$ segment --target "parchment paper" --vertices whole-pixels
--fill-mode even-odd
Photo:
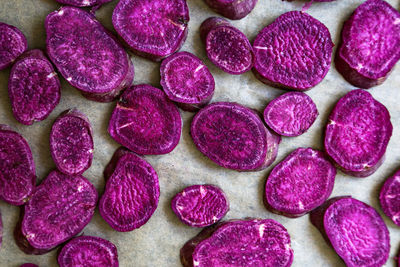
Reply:
[[[186,241],[198,233],[200,229],[190,228],[179,221],[170,208],[170,199],[186,186],[201,183],[211,183],[220,186],[229,197],[231,207],[225,219],[252,217],[272,218],[283,224],[291,234],[295,267],[310,266],[344,266],[343,262],[325,242],[320,234],[310,223],[307,215],[297,219],[291,219],[268,212],[262,204],[262,196],[265,180],[271,167],[264,171],[244,173],[228,170],[218,166],[200,153],[195,147],[189,135],[189,128],[193,113],[181,112],[184,124],[181,140],[175,151],[167,155],[144,157],[153,165],[159,176],[161,191],[160,203],[157,210],[148,223],[139,229],[125,233],[116,232],[102,219],[97,210],[91,222],[84,230],[85,234],[103,237],[113,242],[118,248],[120,266],[148,267],[159,266],[181,266],[179,259],[179,250]],[[107,133],[108,120],[115,103],[106,104],[93,102],[85,99],[62,78],[62,101],[46,120],[30,126],[19,124],[13,117],[7,91],[8,70],[0,71],[0,123],[9,124],[26,138],[33,152],[39,183],[55,166],[49,153],[49,132],[54,119],[65,109],[76,107],[88,116],[93,126],[95,146],[94,160],[90,169],[83,174],[98,188],[99,195],[103,193],[104,183],[102,172],[118,145]],[[400,246],[400,228],[384,215],[378,203],[379,189],[385,179],[394,173],[400,166],[400,66],[397,66],[384,84],[369,90],[374,97],[386,105],[391,114],[394,127],[393,135],[389,144],[385,162],[375,174],[365,179],[353,178],[338,172],[332,196],[350,195],[375,207],[383,217],[390,231],[391,243],[390,257],[385,266],[395,266],[395,258]],[[216,79],[216,89],[213,101],[235,101],[262,111],[268,102],[284,92],[265,85],[258,81],[251,72],[237,76],[229,75],[216,68],[207,58],[199,37],[198,29],[202,21],[208,17],[216,15],[200,0],[187,0],[190,11],[189,35],[182,49],[196,54],[207,64]],[[322,149],[322,130],[330,111],[338,99],[353,88],[338,73],[333,65],[323,81],[307,93],[316,102],[320,115],[310,130],[302,136],[293,138],[283,138],[277,160],[273,166],[297,147],[310,147]],[[43,24],[46,15],[60,6],[53,0],[0,0],[0,21],[15,25],[23,31],[28,39],[29,49],[45,47],[45,32]],[[19,215],[19,208],[0,201],[0,207],[4,224],[3,246],[0,250],[0,266],[18,266],[25,262],[31,262],[44,266],[56,266],[56,250],[41,256],[26,255],[17,248],[12,234]],[[260,0],[251,14],[244,19],[231,22],[246,34],[252,42],[259,31],[284,12],[301,9],[304,2],[283,2],[279,0]],[[342,23],[363,0],[338,0],[330,3],[315,3],[307,12],[325,24],[330,30],[334,43],[338,44]],[[132,55],[135,68],[135,84],[146,83],[159,87],[159,64]],[[112,29],[111,16],[116,0],[99,9],[97,16],[107,28]],[[397,10],[400,5],[400,0],[388,0]]]

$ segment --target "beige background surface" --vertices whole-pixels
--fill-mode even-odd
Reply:
[[[283,224],[289,230],[295,255],[293,266],[344,266],[343,262],[325,242],[319,233],[309,222],[308,216],[292,219],[272,214],[265,209],[262,203],[262,193],[266,177],[271,167],[261,172],[241,173],[221,168],[197,151],[189,135],[189,127],[193,114],[181,111],[184,123],[181,141],[175,150],[168,155],[144,157],[154,166],[159,175],[161,196],[157,211],[146,225],[139,229],[126,233],[116,232],[103,221],[97,210],[91,222],[84,230],[85,234],[99,236],[110,240],[118,247],[120,266],[179,266],[179,248],[200,230],[183,225],[175,216],[168,205],[174,194],[186,186],[198,183],[212,183],[221,187],[228,195],[231,205],[226,219],[250,217],[273,218]],[[49,149],[49,131],[56,116],[66,109],[76,107],[88,115],[94,129],[95,153],[92,167],[84,174],[96,187],[101,195],[104,187],[103,170],[118,145],[107,133],[107,125],[114,103],[105,104],[88,101],[62,79],[62,101],[46,120],[30,126],[21,125],[13,118],[7,91],[8,70],[0,71],[0,123],[11,125],[27,139],[31,147],[36,165],[39,182],[55,167],[51,159]],[[268,102],[284,92],[267,86],[256,80],[251,72],[238,76],[232,76],[218,69],[207,59],[197,31],[203,20],[215,14],[200,0],[187,0],[190,11],[189,35],[182,49],[197,54],[208,66],[216,79],[216,89],[213,101],[235,101],[262,111]],[[370,90],[374,97],[386,105],[391,113],[394,130],[383,166],[373,175],[365,179],[353,178],[338,172],[333,195],[351,195],[375,207],[383,215],[378,203],[378,191],[384,180],[400,167],[400,67],[398,65],[384,84]],[[284,138],[281,144],[277,163],[298,146],[322,149],[322,130],[330,110],[338,99],[353,88],[338,73],[333,65],[325,79],[317,86],[307,93],[316,102],[320,115],[308,133],[296,138]],[[45,31],[43,25],[46,15],[60,6],[53,0],[0,0],[0,21],[18,26],[27,36],[29,48],[45,48]],[[17,266],[25,262],[31,262],[44,266],[56,266],[56,250],[41,256],[26,255],[18,249],[11,234],[19,217],[19,208],[0,202],[0,209],[3,217],[4,229],[3,245],[0,251],[0,266]],[[258,32],[284,12],[301,9],[303,2],[290,3],[279,0],[260,0],[253,12],[242,20],[232,22],[252,40]],[[343,21],[363,0],[339,0],[331,3],[315,3],[307,12],[324,23],[329,28],[335,45],[339,40],[339,34]],[[159,87],[159,64],[132,55],[135,68],[135,84],[148,83]],[[385,266],[395,266],[394,258],[400,247],[400,227],[395,226],[387,217],[383,217],[390,231],[391,243],[390,257]],[[112,29],[111,18],[112,10],[118,1],[113,1],[98,11],[97,16],[107,28]],[[400,0],[388,0],[396,8],[400,8]]]

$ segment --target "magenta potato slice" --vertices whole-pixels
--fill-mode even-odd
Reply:
[[[11,25],[4,23],[0,22],[0,71],[7,68],[12,65],[15,60],[26,51],[27,47],[27,41],[25,35],[17,28]]]
[[[9,77],[8,88],[9,95],[13,113],[15,118],[21,123],[26,125],[30,125],[37,121],[41,121],[47,118],[49,115],[59,103],[61,94],[61,85],[57,74],[52,65],[41,50],[35,49],[25,53],[14,63]]]
[[[259,0],[205,0],[205,3],[216,12],[222,15],[223,16],[233,20],[238,20],[243,18],[249,14],[254,8],[258,1]]]
[[[96,101],[105,102],[109,102],[115,99],[120,93],[122,89],[132,84],[134,74],[133,65],[128,55],[121,45],[117,42],[115,37],[104,28],[96,19],[93,14],[75,7],[65,6],[47,15],[45,23],[47,37],[46,42],[48,55],[63,77],[73,86],[82,92],[85,97]]]
[[[160,89],[144,84],[132,86],[123,92],[112,114],[108,127],[108,131],[113,139],[122,145],[136,153],[143,155],[152,154],[165,154],[171,152],[178,144],[180,139],[182,126],[182,120],[178,108],[168,99],[166,94]]]
[[[131,51],[140,56],[145,57],[154,61],[158,61],[172,54],[180,49],[186,39],[188,29],[189,17],[189,10],[185,0],[120,0],[114,11],[112,17],[112,22],[115,29],[129,47]]]
[[[322,23],[304,12],[296,11],[291,11],[280,16],[272,23],[259,32],[253,44],[255,56],[255,62],[253,71],[258,79],[268,85],[279,88],[302,91],[307,90],[315,86],[322,81],[330,69],[333,45],[328,28]]]
[[[89,120],[86,115],[75,109],[70,109],[61,113],[53,124],[50,135],[50,147],[51,155],[59,171],[69,175],[81,174],[91,166],[93,157],[94,147],[92,129]]]
[[[160,191],[157,173],[149,163],[135,154],[123,148],[119,148],[114,154],[104,173],[107,182],[104,193],[100,200],[99,207],[100,214],[107,223],[115,230],[121,232],[131,231],[140,227],[148,221],[157,208],[159,199]]]
[[[336,53],[335,62],[336,68],[349,83],[357,87],[366,89],[380,84],[384,82],[400,57],[400,13],[385,1],[379,0],[368,0],[361,4],[344,24],[341,36],[341,43]]]
[[[229,210],[229,202],[224,192],[218,187],[214,185],[195,185],[184,188],[186,189],[175,195],[171,202],[171,208],[181,221],[186,224],[193,227],[204,227],[212,225],[222,219]]]
[[[358,89],[350,92],[340,99],[331,113],[329,117],[329,121],[326,127],[324,146],[327,153],[342,171],[350,175],[358,177],[367,177],[375,172],[383,162],[386,149],[391,136],[393,128],[390,119],[390,115],[385,106],[373,98],[371,94],[364,90]]]
[[[400,171],[397,171],[393,176],[387,179],[381,189],[379,198],[381,206],[384,212],[396,225],[400,226]]]
[[[55,0],[58,2],[62,4],[79,7],[88,7],[92,6],[101,5],[113,1],[111,0]]]

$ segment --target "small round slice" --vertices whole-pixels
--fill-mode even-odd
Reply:
[[[4,23],[0,22],[0,71],[12,65],[15,60],[26,51],[27,47],[27,41],[25,35],[17,28],[11,25]]]
[[[169,99],[173,101],[184,110],[189,111],[196,111],[207,104],[211,99],[213,95],[215,87],[215,82],[213,77],[207,66],[196,56],[187,52],[179,52],[170,56],[163,61],[160,68],[161,80],[160,82]]]
[[[212,225],[223,218],[229,209],[229,202],[224,192],[219,187],[212,185],[194,185],[185,188],[182,192],[179,193],[172,199],[171,204],[172,209],[181,221],[186,224],[193,227],[204,227]]]
[[[249,14],[254,8],[258,1],[259,0],[205,0],[205,3],[216,12],[222,15],[223,16],[233,20],[238,20],[243,18]]]
[[[117,249],[115,245],[109,241],[99,237],[91,236],[80,236],[74,238],[65,245],[61,250],[58,256],[57,260],[60,267],[73,267],[77,266],[98,267],[119,267]]]
[[[380,196],[379,198],[381,206],[384,212],[396,225],[400,226],[400,169],[395,175],[387,179],[384,184],[380,192]]]
[[[113,1],[111,0],[55,0],[58,2],[62,4],[67,5],[79,7],[88,7],[100,5]]]
[[[300,92],[288,92],[271,101],[264,111],[264,119],[267,125],[278,134],[284,136],[298,136],[306,132],[311,126],[319,115],[316,105],[311,98],[304,93]]]

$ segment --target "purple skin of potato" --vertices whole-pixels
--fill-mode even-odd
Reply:
[[[26,140],[19,134],[11,129],[9,126],[0,124],[0,198],[12,205],[23,205],[28,201],[33,192],[36,182],[35,165],[30,148]]]
[[[60,101],[61,91],[61,86],[58,76],[49,60],[45,56],[41,50],[35,49],[25,53],[14,63],[9,77],[8,88],[9,95],[13,113],[16,120],[23,124],[30,125],[37,121],[41,121],[47,118]]]
[[[300,92],[288,92],[271,101],[264,111],[264,120],[268,126],[278,134],[284,136],[299,136],[307,131],[315,121],[319,114],[316,106],[312,99],[304,93]]]
[[[80,236],[74,238],[65,245],[61,250],[58,256],[58,263],[60,267],[73,267],[77,266],[98,267],[117,267],[119,266],[117,249],[115,245],[109,241],[99,237],[91,236]]]
[[[215,84],[214,78],[206,65],[196,56],[188,52],[179,52],[170,56],[162,61],[160,69],[161,79],[160,83],[169,99],[173,101],[185,111],[196,111],[208,104],[214,94]]]
[[[223,22],[224,19],[212,17],[205,20],[200,27],[200,35],[205,45],[207,55],[211,62],[223,71],[234,75],[238,75],[246,72],[252,68],[254,64],[254,54],[253,49],[249,41],[245,35],[227,21]]]
[[[336,173],[336,169],[325,156],[323,152],[309,148],[298,148],[277,165],[272,170],[266,182],[264,203],[269,211],[292,218],[300,217],[323,204],[325,200],[329,197],[332,192],[334,185]]]
[[[219,165],[226,168],[241,171],[252,171],[264,169],[270,165],[276,158],[280,141],[280,137],[269,131],[262,122],[258,113],[246,107],[236,103],[228,102],[217,102],[209,105],[199,111],[195,116],[191,125],[191,136],[197,148],[206,156]]]
[[[93,153],[94,147],[92,129],[89,120],[86,115],[75,109],[71,109],[65,111],[57,118],[52,127],[50,135],[50,149],[52,158],[56,165],[58,170],[66,174],[72,175],[81,174],[88,169],[91,165],[93,157]]]
[[[133,86],[125,90],[121,96],[112,114],[108,127],[108,131],[113,139],[127,148],[138,154],[147,155],[165,154],[171,152],[178,144],[180,139],[182,126],[182,120],[178,108],[168,99],[166,94],[161,90],[145,84]]]
[[[204,227],[212,225],[223,218],[229,209],[229,202],[224,192],[219,187],[212,185],[194,185],[185,188],[183,191],[174,196],[171,202],[171,208],[181,221],[187,225],[194,227]]]
[[[79,7],[88,7],[100,5],[113,1],[111,0],[55,0],[58,2],[62,4],[67,5]]]
[[[52,171],[47,177],[35,190],[30,200],[23,208],[20,221],[16,227],[14,232],[14,236],[18,246],[25,253],[38,255],[46,253],[79,233],[90,221],[94,213],[98,198],[97,192],[93,185],[84,177],[80,175],[73,176],[67,175],[57,171]]]
[[[131,231],[140,227],[148,221],[157,208],[159,199],[160,191],[157,173],[149,163],[135,154],[123,148],[119,148],[114,154],[104,173],[107,182],[104,194],[101,198],[99,205],[100,214],[107,223],[115,230],[121,232]]]
[[[385,106],[373,98],[371,94],[364,90],[358,89],[348,93],[339,100],[329,117],[329,122],[326,127],[324,144],[325,150],[335,163],[345,173],[357,177],[366,177],[374,173],[380,167],[384,160],[384,155],[393,130],[389,113]]]
[[[48,15],[45,22],[46,31],[47,37],[46,42],[48,55],[63,77],[73,86],[82,92],[85,97],[92,100],[102,102],[108,102],[112,101],[119,96],[120,92],[126,87],[132,84],[134,73],[133,65],[128,55],[122,46],[113,35],[106,30],[96,19],[94,15],[75,7],[64,6]]]
[[[20,267],[38,267],[38,265],[31,263],[27,263],[20,265]]]
[[[384,212],[396,225],[400,226],[400,169],[396,174],[386,180],[382,188],[381,189],[379,198],[381,207]]]
[[[254,8],[258,1],[259,0],[204,0],[206,4],[216,12],[232,20],[238,20],[243,18],[249,14]]]
[[[257,36],[254,42],[253,47],[255,55],[254,73],[259,80],[268,85],[279,88],[291,90],[305,91],[315,86],[323,80],[330,69],[333,46],[329,30],[326,26],[319,21],[304,12],[296,11],[292,11],[279,16],[274,22],[263,29]]]
[[[7,68],[12,65],[15,60],[26,51],[27,47],[27,41],[25,35],[17,28],[11,25],[4,23],[0,22],[0,71]]]
[[[112,22],[116,31],[122,38],[132,52],[138,55],[154,61],[160,61],[179,50],[186,39],[188,30],[189,16],[189,10],[185,0],[120,0],[114,11],[112,17]]]
[[[397,62],[400,58],[400,13],[385,1],[379,0],[367,0],[354,11],[349,20],[345,21],[341,34],[342,38],[341,43],[336,53],[335,60],[335,65],[337,69],[348,82],[357,87],[367,89],[380,84],[384,82]]]

